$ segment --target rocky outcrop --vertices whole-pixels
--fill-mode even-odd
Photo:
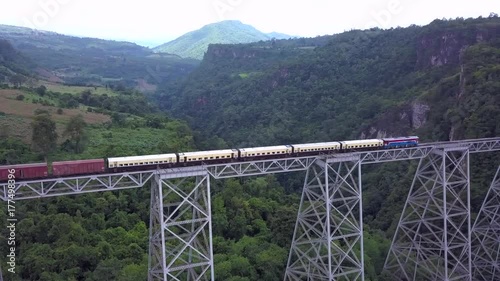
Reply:
[[[213,44],[209,46],[207,51],[204,57],[204,60],[209,60],[228,59],[232,60],[237,59],[250,59],[255,58],[258,54],[258,49],[253,49],[241,47],[240,48],[236,45]]]
[[[400,106],[391,109],[386,112],[360,134],[360,138],[380,138],[397,136],[410,135],[415,130],[420,128],[426,124],[428,115],[430,108],[428,104],[421,102],[413,102],[415,103]]]
[[[430,109],[429,105],[422,103],[416,102],[412,104],[411,109],[411,114],[412,112],[411,119],[411,126],[413,129],[417,129],[423,126],[426,122],[427,118],[427,114]]]

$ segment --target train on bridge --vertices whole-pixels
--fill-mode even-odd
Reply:
[[[413,147],[418,146],[419,140],[417,136],[406,137],[341,141],[259,147],[191,152],[186,152],[152,155],[120,157],[112,157],[104,159],[98,159],[52,162],[53,164],[41,163],[0,166],[0,182],[4,182],[12,178],[19,180],[30,180],[105,173],[114,173],[177,167],[245,161],[304,156],[374,150]]]

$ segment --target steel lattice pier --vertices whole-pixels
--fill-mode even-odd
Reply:
[[[500,166],[499,166],[475,223],[472,229],[472,250],[473,280],[483,281],[496,280],[500,279]]]
[[[156,175],[152,184],[151,203],[150,235],[149,272],[148,280],[214,280],[212,238],[210,191],[210,177],[206,171],[201,170],[198,174],[190,177],[177,178],[167,175]]]
[[[329,159],[325,161],[318,160],[308,169],[301,200],[284,280],[364,280],[363,274],[363,243],[361,187],[361,166],[359,156],[346,161],[342,159]]]

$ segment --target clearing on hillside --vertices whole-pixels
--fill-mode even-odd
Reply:
[[[49,111],[53,119],[56,123],[56,130],[59,136],[58,143],[62,142],[66,139],[62,137],[66,123],[70,120],[71,117],[79,114],[83,115],[85,121],[89,124],[97,124],[110,121],[110,117],[106,115],[102,114],[85,112],[83,109],[63,109],[63,114],[57,114],[57,107],[51,106],[46,106],[26,102],[14,99],[19,95],[23,94],[23,92],[18,90],[0,90],[0,136],[9,136],[20,140],[25,143],[30,143],[32,138],[32,130],[31,123],[36,109],[41,109]]]
[[[32,118],[36,109],[42,109],[50,112],[54,121],[64,123],[68,121],[71,117],[79,114],[83,115],[85,122],[91,124],[102,123],[110,121],[110,117],[103,114],[86,112],[80,109],[63,109],[63,114],[57,114],[57,107],[51,106],[45,106],[38,104],[29,103],[15,99],[18,95],[22,95],[24,92],[17,90],[0,90],[0,111],[8,115],[12,115],[27,118]]]

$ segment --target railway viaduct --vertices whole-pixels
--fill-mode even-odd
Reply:
[[[264,160],[112,174],[101,174],[18,182],[14,186],[15,200],[21,200],[151,186],[151,190],[148,280],[215,280],[212,240],[210,185],[212,180],[287,172],[306,171],[306,175],[284,279],[289,280],[364,280],[363,240],[362,167],[366,165],[395,161],[417,160],[419,163],[384,266],[385,271],[396,280],[500,280],[500,164],[476,220],[472,221],[470,202],[470,154],[500,151],[500,137],[424,144],[411,148]],[[0,199],[8,201],[8,185],[4,182],[0,187]]]

